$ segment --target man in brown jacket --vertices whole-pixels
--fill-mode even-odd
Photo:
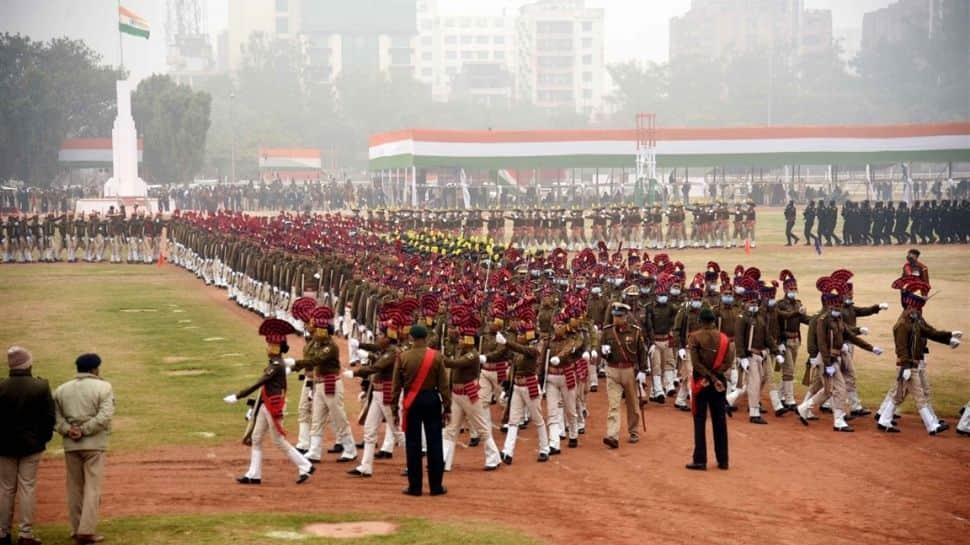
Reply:
[[[690,335],[689,344],[692,364],[692,379],[691,386],[694,421],[694,447],[692,463],[687,464],[687,468],[693,470],[706,470],[707,455],[705,431],[707,412],[710,410],[716,457],[719,469],[728,470],[728,442],[725,405],[726,380],[725,374],[734,363],[735,346],[728,337],[716,328],[714,312],[709,309],[703,309],[700,314],[701,329]]]
[[[56,418],[55,431],[63,436],[67,486],[67,502],[74,543],[78,545],[103,541],[103,537],[96,534],[104,466],[114,411],[113,391],[110,384],[100,377],[100,356],[89,352],[78,357],[75,363],[77,371],[76,377],[57,388],[53,395],[56,406]]]
[[[41,542],[33,537],[32,521],[35,503],[34,492],[38,467],[47,442],[51,439],[54,422],[54,404],[47,380],[31,377],[32,357],[26,349],[14,345],[7,351],[10,378],[0,381],[0,413],[3,417],[0,421],[0,464],[0,544],[9,545],[12,539],[10,526],[13,518],[15,494],[20,496],[20,521],[19,544],[24,545],[35,545]]]
[[[408,477],[409,486],[402,491],[405,495],[422,496],[421,437],[423,427],[427,442],[428,479],[431,496],[444,495],[448,491],[442,484],[444,466],[442,444],[442,424],[449,420],[451,412],[451,393],[448,387],[448,371],[444,368],[443,357],[426,345],[427,329],[421,325],[413,325],[409,332],[413,343],[411,348],[402,353],[393,375],[392,406],[395,424],[400,423],[404,429],[405,435]],[[400,413],[397,401],[402,395],[403,414]]]

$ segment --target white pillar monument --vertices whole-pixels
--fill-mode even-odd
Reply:
[[[147,184],[138,177],[138,161],[137,134],[133,118],[131,114],[131,91],[129,82],[125,80],[116,81],[117,97],[117,114],[112,131],[113,175],[105,184],[103,190],[104,198],[117,197],[147,197]]]

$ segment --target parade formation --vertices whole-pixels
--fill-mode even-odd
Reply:
[[[605,418],[607,426],[601,443],[611,450],[639,442],[650,412],[668,406],[695,414],[695,425],[703,426],[708,410],[714,423],[718,468],[729,468],[723,415],[746,407],[751,425],[790,421],[808,426],[830,411],[834,432],[851,432],[871,412],[859,400],[854,362],[860,349],[879,358],[884,350],[865,341],[864,317],[896,307],[900,315],[893,332],[898,372],[871,425],[886,433],[899,433],[895,409],[909,394],[915,398],[926,433],[937,435],[950,427],[933,412],[926,361],[928,340],[958,348],[963,333],[933,328],[921,317],[930,289],[928,268],[913,249],[892,288],[900,293],[899,303],[860,304],[853,299],[852,271],[843,268],[809,283],[819,295],[814,306],[791,269],[772,273],[740,264],[728,270],[712,259],[703,271],[692,272],[665,252],[608,246],[605,240],[573,252],[563,248],[527,250],[454,227],[447,232],[419,226],[408,212],[378,212],[353,215],[287,214],[261,218],[238,213],[174,213],[169,225],[170,262],[194,272],[205,283],[226,289],[229,298],[266,318],[260,333],[267,336],[270,364],[258,383],[226,398],[229,403],[261,390],[253,412],[247,442],[253,448],[253,462],[240,483],[259,484],[259,440],[266,432],[291,458],[303,483],[324,454],[326,425],[334,432],[331,453],[341,462],[359,462],[346,472],[364,478],[376,471],[374,459],[392,458],[397,446],[407,446],[409,476],[421,467],[412,458],[441,444],[442,460],[428,459],[432,494],[443,493],[439,472],[470,461],[455,458],[457,434],[467,430],[471,446],[483,446],[483,469],[491,471],[519,460],[517,437],[535,428],[538,463],[582,445],[588,419]],[[274,434],[283,412],[276,402],[290,372],[300,374],[298,451]],[[409,432],[406,424],[415,382],[440,394],[438,425],[428,426],[427,407]],[[353,437],[344,403],[344,385],[359,381],[363,409],[359,417],[364,435],[361,444]],[[588,401],[606,380],[607,414],[590,414]],[[285,356],[286,334],[309,338],[301,358]],[[347,338],[351,369],[342,372],[335,336]],[[705,467],[706,451],[698,447],[689,469]],[[970,434],[970,418],[966,410],[956,432]],[[796,372],[807,389],[800,401],[795,395]],[[434,380],[419,375],[427,355]],[[420,481],[413,481],[404,493],[421,493]]]

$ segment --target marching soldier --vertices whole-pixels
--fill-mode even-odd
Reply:
[[[810,322],[804,307],[798,297],[797,281],[793,273],[786,268],[780,272],[779,278],[785,295],[777,304],[777,313],[780,324],[779,330],[781,335],[779,347],[784,346],[785,359],[781,365],[782,379],[781,397],[783,403],[788,410],[794,410],[797,405],[794,396],[794,378],[795,366],[801,344],[800,328],[802,324],[806,325]]]
[[[286,336],[296,332],[291,325],[280,320],[271,319],[263,321],[258,333],[266,338],[269,362],[260,379],[251,386],[224,398],[225,403],[233,404],[258,390],[260,393],[249,418],[250,423],[242,443],[251,446],[251,459],[249,468],[244,475],[236,479],[239,484],[250,485],[261,485],[262,463],[262,438],[268,433],[272,441],[298,469],[297,485],[306,482],[315,469],[309,461],[287,442],[283,425],[286,397],[286,380],[287,370],[282,355],[286,346]]]
[[[922,311],[931,287],[927,282],[915,276],[904,276],[893,282],[892,287],[901,291],[901,295],[905,308],[893,328],[898,373],[896,381],[890,390],[891,398],[884,402],[879,411],[878,429],[895,434],[899,432],[892,419],[896,409],[911,392],[919,414],[929,435],[936,435],[949,427],[939,421],[932,409],[926,388],[928,384],[920,375],[921,368],[925,368],[925,356],[929,351],[926,344],[929,340],[948,345],[954,349],[960,345],[963,332],[937,330],[925,321]]]
[[[582,344],[578,339],[567,334],[567,323],[569,317],[560,312],[554,319],[553,334],[548,346],[550,356],[546,371],[547,376],[545,385],[550,445],[549,455],[560,454],[560,436],[568,431],[570,449],[578,445],[577,433],[578,427],[576,408],[576,386],[574,365],[581,352]]]
[[[665,403],[665,393],[674,391],[674,382],[677,367],[673,351],[672,332],[678,311],[677,307],[669,301],[669,289],[676,280],[672,275],[663,275],[656,283],[656,302],[648,308],[646,315],[646,337],[651,340],[649,350],[651,374],[651,389],[650,400],[660,404]]]
[[[760,289],[753,277],[747,276],[739,281],[737,285],[744,288],[744,311],[737,322],[737,327],[734,339],[735,348],[739,363],[746,375],[746,390],[749,412],[749,422],[756,424],[767,424],[760,412],[760,401],[762,392],[767,389],[776,416],[781,416],[785,411],[775,386],[773,373],[768,361],[770,352],[778,347],[778,343],[771,335],[759,303]],[[742,391],[738,389],[727,397],[727,403],[733,407]],[[785,358],[779,355],[780,361]]]
[[[496,470],[501,464],[501,457],[497,446],[492,436],[492,430],[485,416],[485,406],[480,396],[480,373],[481,365],[487,358],[480,356],[476,348],[476,337],[479,327],[479,319],[470,307],[458,307],[464,312],[457,312],[453,309],[460,335],[458,351],[453,357],[446,357],[443,362],[446,369],[450,369],[452,404],[451,418],[444,431],[443,448],[444,470],[450,471],[453,463],[459,426],[466,421],[472,430],[477,433],[479,440],[484,439],[485,471]]]
[[[607,422],[607,431],[603,441],[609,448],[614,449],[620,447],[618,439],[620,424],[619,410],[621,401],[625,398],[627,417],[627,426],[630,443],[637,443],[640,438],[640,410],[642,406],[640,391],[644,388],[649,367],[646,345],[640,327],[627,323],[627,316],[631,309],[629,305],[622,303],[613,303],[611,310],[613,323],[603,328],[601,351],[607,361],[607,387],[609,404]]]
[[[355,460],[357,456],[355,443],[349,425],[344,406],[343,385],[340,374],[339,351],[331,336],[333,328],[330,322],[333,315],[329,307],[322,306],[315,309],[311,314],[310,327],[313,337],[306,352],[307,357],[296,362],[294,370],[312,370],[314,374],[314,383],[310,445],[307,456],[311,463],[319,463],[321,456],[323,428],[328,419],[342,448],[338,462],[345,463]]]
[[[310,439],[310,431],[312,420],[312,406],[313,384],[312,369],[304,374],[299,375],[301,389],[297,413],[299,430],[297,443],[295,447],[300,453],[305,455],[309,449]],[[307,297],[295,301],[293,307],[293,313],[303,326],[296,329],[303,330],[305,343],[303,351],[303,359],[308,357],[307,349],[310,345],[310,340],[312,336],[310,325],[312,313],[316,306],[315,299]]]
[[[546,462],[549,458],[549,441],[548,432],[539,405],[541,393],[537,374],[540,356],[539,343],[535,336],[535,311],[523,305],[517,313],[519,333],[517,340],[507,339],[500,332],[496,336],[496,343],[507,344],[509,350],[516,354],[510,379],[512,386],[512,393],[508,403],[508,429],[502,453],[502,461],[509,466],[512,462],[519,426],[526,412],[535,423],[538,436],[538,462]]]

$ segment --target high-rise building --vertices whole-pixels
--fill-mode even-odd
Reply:
[[[833,25],[832,12],[828,10],[810,9],[803,13],[799,54],[816,54],[830,51],[833,45]]]
[[[344,70],[357,70],[367,73],[412,74],[414,70],[414,42],[416,34],[416,0],[356,0],[351,3],[338,0],[247,0],[229,2],[229,17],[228,58],[231,71],[238,69],[244,54],[245,45],[253,33],[298,40],[306,56],[308,73],[331,81]]]
[[[899,0],[889,6],[864,14],[862,25],[862,37],[861,50],[866,51],[878,47],[884,43],[891,43],[903,40],[908,35],[914,34],[930,37],[940,29],[947,28],[958,34],[966,36],[970,28],[970,3],[965,0]]]
[[[485,102],[492,102],[491,97],[504,97],[505,102],[511,100],[514,87],[511,83],[515,58],[514,18],[504,15],[451,15],[440,12],[437,0],[418,0],[418,39],[416,49],[417,54],[415,77],[431,87],[433,99],[440,101],[448,100],[453,97],[453,87],[456,79],[461,77],[463,94],[478,95],[489,98]]]
[[[687,58],[713,60],[718,60],[761,50],[771,50],[775,58],[790,62],[802,51],[802,45],[805,38],[806,14],[810,20],[809,40],[813,49],[820,46],[817,42],[828,36],[831,44],[831,14],[825,10],[815,10],[805,11],[803,0],[693,0],[690,8],[684,15],[670,19],[669,57],[672,64]]]
[[[604,92],[605,63],[604,58],[604,9],[585,7],[585,0],[540,0],[521,7],[516,23],[516,89],[518,98],[546,108],[571,108],[578,112],[591,116],[601,105]]]

